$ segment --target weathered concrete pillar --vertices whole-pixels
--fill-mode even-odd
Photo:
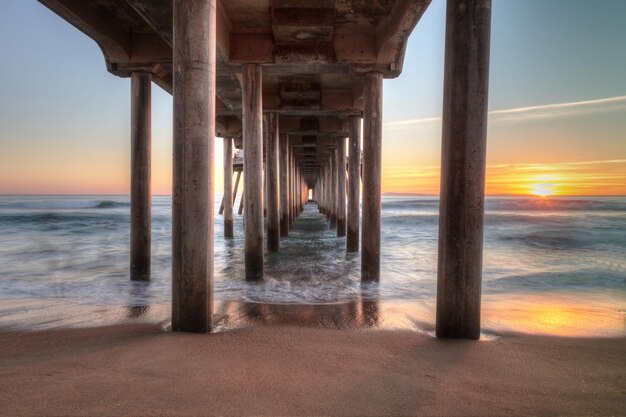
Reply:
[[[242,215],[243,214],[245,198],[245,190],[243,190],[242,193],[240,200],[240,204],[238,210],[238,215]],[[244,176],[245,178],[245,173]],[[245,183],[245,180],[244,181]]]
[[[361,159],[360,132],[361,118],[354,116],[349,118],[349,172],[348,176],[349,180],[348,193],[347,220],[347,233],[346,250],[349,252],[357,252],[359,249],[359,230],[360,208],[360,167]]]
[[[239,184],[242,171],[237,171],[237,176],[235,184],[235,186],[232,197],[232,198],[233,203],[236,199]],[[224,203],[224,198],[222,198],[219,211],[218,213],[221,215],[224,213],[224,207],[225,201]]]
[[[262,119],[263,135],[263,143],[262,147],[263,151],[263,192],[262,196],[263,202],[263,208],[264,218],[267,218],[267,205],[268,183],[268,178],[269,172],[267,162],[267,156],[266,154],[268,147],[269,130],[268,129],[269,123],[267,123],[267,116],[263,115]]]
[[[224,209],[224,237],[233,237],[234,235],[233,197],[232,186],[233,167],[232,148],[232,138],[223,138],[224,146],[224,189],[223,193]]]
[[[172,331],[209,332],[212,326],[213,282],[213,174],[215,119],[216,18],[216,0],[174,0],[173,6],[174,56],[173,93],[174,106],[173,150],[172,277]]]
[[[300,212],[299,206],[299,202],[298,201],[300,196],[299,187],[299,170],[297,165],[296,164],[295,173],[295,178],[294,183],[295,193],[294,204],[295,206],[296,216],[299,216]]]
[[[131,222],[130,263],[130,279],[142,281],[150,279],[151,247],[151,74],[142,72],[134,72],[131,76]]]
[[[337,150],[333,149],[331,152],[330,171],[331,169],[331,200],[330,204],[331,210],[330,220],[330,224],[332,228],[336,228],[337,224],[337,191],[338,187],[337,180],[338,175],[337,162]]]
[[[299,173],[297,164],[294,164],[294,209],[296,218],[300,214],[298,201],[299,195],[298,187],[299,179]]]
[[[363,191],[362,214],[362,237],[361,276],[363,281],[378,281],[380,277],[380,244],[381,222],[381,153],[382,131],[382,99],[383,77],[381,73],[368,73],[365,77],[365,94],[363,144]]]
[[[271,113],[267,116],[268,126],[268,139],[267,144],[266,167],[268,172],[267,179],[267,215],[268,229],[267,246],[269,252],[278,252],[280,239],[280,200],[279,177],[279,116],[275,113]]]
[[[300,183],[301,197],[300,201],[301,205],[301,212],[304,211],[304,206],[306,201],[305,198],[306,193],[305,192],[305,186],[304,175],[301,168],[300,173]]]
[[[294,209],[295,217],[298,217],[300,213],[298,201],[299,195],[298,189],[299,175],[299,171],[296,159],[294,155]]]
[[[337,155],[337,168],[338,172],[337,181],[338,188],[337,211],[337,236],[340,237],[346,236],[346,168],[345,164],[346,156],[346,143],[345,138],[339,138],[337,142],[338,146]]]
[[[295,202],[296,212],[299,217],[300,211],[300,205],[299,201],[300,197],[300,189],[299,191],[300,185],[300,176],[299,167],[297,166],[296,165],[295,185],[294,183],[295,189]]]
[[[280,210],[281,214],[280,227],[280,236],[288,236],[289,230],[289,209],[288,204],[289,198],[288,175],[288,160],[289,156],[288,152],[289,146],[288,144],[289,138],[286,134],[282,134],[280,140]]]
[[[441,178],[436,333],[438,337],[479,339],[480,334],[480,317],[483,239],[484,195],[488,96],[491,7],[491,0],[447,0],[446,31]]]
[[[293,152],[293,148],[291,148],[290,157],[290,218],[290,222],[293,223],[297,215],[296,211],[295,202],[296,195],[295,190],[295,158]]]
[[[232,200],[233,202],[233,209],[235,203],[238,191],[240,180],[242,175],[242,171],[238,170],[234,188]]]
[[[328,158],[326,168],[326,177],[325,179],[326,183],[325,188],[326,186],[326,198],[325,196],[326,202],[325,209],[326,213],[326,217],[330,222],[331,214],[331,208],[332,187],[331,183],[332,173],[332,159]]]
[[[287,212],[288,216],[289,226],[290,228],[293,220],[293,208],[292,204],[293,196],[293,188],[292,181],[293,169],[292,150],[288,143],[287,170],[287,177],[288,199]]]
[[[262,97],[262,70],[260,64],[244,64],[242,70],[242,121],[244,160],[244,178],[245,200],[244,204],[245,230],[245,267],[247,280],[263,280],[264,256],[263,187],[263,154]]]
[[[316,187],[316,200],[318,207],[318,211],[321,215],[323,212],[323,167],[320,167],[316,184],[315,189]]]
[[[320,194],[320,203],[321,201],[320,209],[320,213],[325,215],[326,212],[325,207],[326,184],[326,168],[324,165],[321,169],[321,173],[319,182]]]
[[[332,176],[332,159],[328,158],[326,166],[325,175],[325,187],[326,191],[325,196],[325,215],[328,220],[330,220],[332,215],[332,180],[331,182]]]

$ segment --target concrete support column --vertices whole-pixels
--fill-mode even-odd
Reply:
[[[491,7],[491,0],[447,0],[444,84],[441,182],[440,205],[436,333],[438,337],[479,339],[480,334],[480,317],[483,239],[484,195],[488,96]]]
[[[287,170],[288,205],[287,207],[288,209],[288,220],[290,227],[293,221],[293,203],[292,205],[293,197],[293,188],[292,184],[293,170],[293,166],[292,151],[291,146],[288,145],[288,150],[287,163],[288,161]]]
[[[322,167],[322,172],[320,180],[320,196],[322,205],[321,206],[321,213],[325,215],[326,213],[326,166]]]
[[[333,149],[331,152],[330,169],[331,167],[331,200],[330,205],[331,209],[330,222],[332,228],[336,228],[337,224],[337,190],[338,186],[337,181],[338,174],[337,163],[337,150]]]
[[[232,138],[223,138],[224,150],[224,189],[223,193],[224,209],[224,237],[233,237],[234,235],[233,194],[232,187],[233,165],[233,161]]]
[[[361,155],[360,136],[361,118],[353,116],[349,120],[349,171],[348,176],[349,180],[348,193],[347,220],[347,235],[346,250],[349,252],[357,252],[359,249],[359,229],[360,207],[360,171]]]
[[[269,252],[279,252],[280,230],[280,200],[279,177],[279,116],[275,113],[271,113],[267,116],[268,126],[268,139],[267,144],[266,167],[268,173],[267,178],[267,215],[268,229],[267,246]]]
[[[346,157],[346,143],[345,138],[339,138],[337,142],[338,143],[337,158],[337,167],[338,171],[337,182],[338,188],[337,211],[337,236],[340,237],[346,236],[346,167],[345,163]]]
[[[267,205],[268,183],[268,179],[269,171],[267,161],[267,157],[266,153],[268,148],[269,132],[268,128],[269,124],[267,121],[267,116],[263,115],[262,119],[263,135],[263,143],[262,147],[263,151],[263,192],[262,196],[263,200],[263,210],[264,218],[267,218]]]
[[[294,199],[294,205],[295,209],[296,217],[299,216],[300,212],[300,206],[298,201],[299,197],[299,181],[300,175],[299,168],[296,161],[294,171],[295,172],[294,179],[294,188],[295,192]]]
[[[209,332],[212,326],[213,286],[213,156],[215,127],[216,11],[216,0],[173,0],[174,61],[173,88],[174,112],[173,135],[174,139],[173,153],[172,272],[172,331]]]
[[[323,215],[323,167],[320,167],[320,168],[316,185],[316,198],[318,206],[318,212]]]
[[[130,279],[142,281],[150,279],[151,247],[151,74],[143,72],[134,72],[131,76],[131,220],[130,263]]]
[[[382,99],[383,77],[381,73],[368,73],[365,77],[365,94],[363,144],[363,194],[362,217],[362,239],[361,276],[363,281],[378,281],[380,277],[380,244],[381,222],[381,153],[382,131]]]
[[[291,148],[290,159],[291,168],[290,173],[290,204],[291,222],[292,224],[297,216],[295,202],[296,194],[295,189],[295,185],[296,167],[294,154]]]
[[[299,217],[300,211],[301,213],[300,206],[300,171],[298,166],[296,166],[296,175],[295,184],[296,194],[295,198],[296,212]]]
[[[288,151],[289,147],[288,143],[289,137],[284,133],[280,139],[280,207],[281,211],[280,228],[280,236],[288,236],[289,232],[289,209],[288,204],[289,198],[288,175],[288,161],[289,156]]]
[[[330,157],[327,162],[325,174],[325,186],[326,190],[325,201],[325,214],[327,219],[330,220],[332,215],[332,180],[331,182],[332,174],[332,160]]]
[[[262,70],[260,64],[244,64],[242,70],[242,120],[244,163],[244,178],[245,200],[244,204],[245,228],[245,260],[246,280],[263,280],[264,257],[263,186],[263,137],[262,114]]]
[[[298,168],[298,181],[296,184],[298,187],[298,197],[296,201],[298,205],[298,215],[303,212],[302,211],[302,172],[300,172],[300,168]]]

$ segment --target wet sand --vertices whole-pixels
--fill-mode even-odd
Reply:
[[[350,330],[359,329],[408,330],[434,336],[435,310],[434,300],[385,300],[358,299],[334,304],[276,304],[215,300],[214,323],[218,332],[256,325],[280,325]],[[503,333],[518,332],[528,334],[573,337],[626,337],[626,311],[615,307],[615,302],[602,303],[596,299],[593,303],[586,302],[580,293],[551,293],[542,295],[501,296],[485,295],[482,300],[481,319],[484,339],[492,339]],[[25,331],[36,331],[72,328],[98,327],[125,324],[157,324],[168,330],[170,326],[171,309],[169,305],[101,305],[81,304],[62,299],[46,299],[25,298],[0,300],[0,330]],[[616,300],[623,305],[624,294],[615,294]]]
[[[506,334],[489,341],[442,341],[417,332],[404,330],[310,328],[282,325],[254,325],[208,335],[171,334],[155,323],[29,332],[16,330],[0,331],[0,402],[3,415],[251,415],[623,415],[626,408],[626,338],[573,338]]]

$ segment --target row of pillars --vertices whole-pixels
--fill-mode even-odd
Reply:
[[[355,252],[359,250],[360,179],[362,178],[363,190],[361,217],[362,224],[361,241],[361,280],[378,282],[380,278],[381,212],[382,118],[383,74],[373,72],[365,75],[365,88],[364,92],[365,102],[363,116],[363,150],[361,158],[360,141],[360,130],[361,118],[351,117],[349,121],[349,158],[346,178],[346,143],[344,138],[338,138],[337,147],[330,156],[329,161],[322,169],[318,181],[319,187],[314,190],[314,197],[320,208],[320,212],[326,215],[332,226],[337,228],[337,237],[346,236],[346,251]]]
[[[264,258],[264,234],[263,223],[264,212],[267,219],[267,252],[278,252],[280,247],[280,238],[288,236],[291,225],[302,211],[308,195],[308,186],[294,155],[293,149],[289,145],[289,136],[280,134],[278,114],[269,113],[265,119],[266,129],[264,129],[261,117],[253,102],[252,111],[248,115],[253,125],[244,125],[244,129],[255,129],[253,133],[244,134],[244,192],[242,198],[243,211],[245,218],[245,248],[246,280],[263,280]],[[234,203],[236,192],[232,191],[233,162],[232,157],[233,142],[231,138],[224,138],[224,192],[223,203],[224,225],[224,237],[233,237]],[[244,91],[244,101],[247,93],[253,94],[252,100],[255,100],[254,89],[261,84],[260,66],[246,66],[250,72],[243,79],[250,83]],[[263,146],[258,143],[258,130],[265,130],[267,138],[265,142],[265,159],[263,155]],[[265,161],[265,175],[263,175],[263,158]]]
[[[480,318],[486,142],[491,0],[447,0],[446,34],[437,294],[436,333],[439,337],[479,338]],[[213,327],[213,173],[215,125],[216,63],[216,0],[174,0],[174,76],[172,251],[172,329],[176,331],[207,332]],[[263,146],[262,69],[261,64],[245,64],[242,68],[242,110],[245,180],[245,258],[247,279],[262,279],[264,262],[262,159]],[[150,276],[150,73],[132,73],[131,138],[132,145],[131,190],[131,278],[146,279]],[[365,74],[365,103],[363,120],[362,273],[363,280],[379,280],[380,267],[382,96],[382,73]],[[270,115],[270,126],[277,126],[270,134],[268,180],[271,196],[268,200],[268,249],[277,248],[277,236],[288,233],[288,225],[302,208],[308,190],[292,154],[284,151],[285,141],[279,141],[278,119]],[[358,187],[352,183],[359,178],[358,119],[350,119],[350,158],[348,166],[347,216],[340,199],[330,202],[329,193],[345,195],[345,163],[344,146],[339,146],[334,161],[323,169],[314,193],[323,210],[337,225],[338,235],[346,228],[348,250],[358,250]],[[290,193],[276,192],[276,183],[290,185]],[[289,167],[289,172],[277,169],[279,152],[282,167]],[[233,227],[230,213],[225,219],[225,227]],[[232,201],[224,204],[232,214]]]
[[[353,116],[349,118],[348,159],[346,168],[346,138],[337,139],[337,148],[333,150],[326,163],[320,170],[313,193],[313,199],[319,207],[319,212],[325,215],[336,230],[338,237],[346,236],[346,252],[357,252],[359,248],[360,189],[361,179],[361,118]],[[368,153],[363,157],[363,166],[367,169],[374,165],[371,160],[381,156]],[[370,190],[364,190],[364,195],[368,194]]]

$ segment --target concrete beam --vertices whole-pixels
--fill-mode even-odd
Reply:
[[[39,0],[41,3],[95,41],[102,51],[108,64],[111,62],[116,62],[120,60],[125,61],[129,59],[131,50],[131,32],[119,22],[108,18],[103,14],[89,2],[78,0]]]
[[[391,12],[383,21],[381,21],[376,29],[376,54],[379,61],[391,63],[389,72],[384,75],[388,78],[394,78],[400,75],[403,65],[407,42],[411,33],[430,4],[430,0],[419,1],[411,0],[397,0],[395,3]]]

